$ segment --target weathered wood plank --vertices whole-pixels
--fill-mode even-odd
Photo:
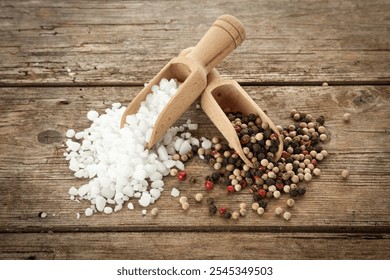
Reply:
[[[297,2],[286,1],[246,1],[245,6],[239,1],[150,1],[92,2],[68,1],[64,2],[50,1],[14,1],[6,0],[1,2],[0,33],[0,84],[60,83],[65,84],[142,84],[152,78],[166,63],[183,49],[194,45],[218,16],[228,12],[242,20],[247,30],[247,40],[218,67],[222,74],[242,82],[269,83],[321,83],[325,81],[339,83],[390,83],[389,36],[389,2],[382,0],[344,2],[306,0]]]
[[[387,186],[390,179],[390,146],[389,142],[390,104],[389,86],[365,87],[249,87],[245,88],[260,106],[268,111],[269,116],[278,124],[289,124],[288,114],[293,107],[316,116],[324,114],[331,139],[325,146],[331,156],[322,163],[322,175],[308,184],[308,191],[291,210],[293,218],[287,222],[274,216],[273,211],[279,205],[285,206],[286,197],[271,202],[268,211],[261,217],[252,211],[245,217],[236,222],[209,216],[205,201],[198,206],[192,199],[190,212],[184,214],[177,200],[170,196],[171,187],[178,187],[185,195],[192,197],[196,192],[203,191],[202,179],[211,169],[198,160],[193,160],[187,167],[189,174],[199,179],[197,184],[180,183],[174,178],[166,178],[166,190],[155,205],[161,209],[158,218],[140,215],[141,208],[135,200],[135,211],[124,209],[112,215],[99,214],[89,218],[76,219],[76,212],[82,212],[88,206],[87,202],[76,203],[68,199],[67,190],[72,186],[80,186],[83,182],[74,178],[62,156],[65,131],[70,127],[80,131],[90,125],[85,116],[88,110],[95,109],[102,113],[111,103],[119,101],[125,104],[139,91],[140,87],[37,88],[0,88],[0,187],[0,232],[78,231],[98,231],[191,230],[219,231],[224,230],[276,231],[314,231],[318,232],[339,231],[361,231],[388,232],[390,225],[390,212],[389,206],[390,190]],[[239,202],[251,203],[251,194],[244,192],[228,197],[223,189],[217,188],[205,196],[215,195],[218,205],[236,208]],[[201,125],[196,135],[210,137],[215,129],[204,113],[191,107],[181,120],[191,119]],[[340,170],[349,168],[351,175],[347,181],[340,178]],[[40,133],[50,130],[54,131],[50,138],[38,140]],[[347,125],[340,119],[345,112],[351,113],[351,121]],[[43,219],[38,217],[39,211],[45,211],[50,215]]]
[[[122,259],[218,259],[343,259],[388,259],[390,255],[390,234],[342,234],[280,233],[276,234],[264,233],[254,233],[242,232],[239,236],[235,233],[173,232],[154,232],[132,233],[125,232],[123,233],[48,233],[26,234],[0,234],[0,259]]]

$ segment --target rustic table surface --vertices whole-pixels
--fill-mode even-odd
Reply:
[[[195,1],[20,1],[2,0],[0,7],[0,259],[390,259],[390,37],[389,2],[384,0],[328,1],[287,1]],[[217,67],[223,77],[236,79],[276,124],[291,123],[288,112],[294,108],[317,116],[324,115],[330,140],[324,145],[330,156],[321,164],[322,174],[308,183],[306,195],[299,198],[291,210],[292,218],[286,221],[273,215],[275,207],[286,204],[287,195],[273,201],[263,216],[251,211],[245,217],[235,221],[208,215],[206,202],[196,204],[192,199],[190,211],[182,211],[177,198],[170,197],[173,186],[189,197],[203,190],[202,178],[211,168],[195,158],[187,164],[187,173],[200,180],[194,184],[167,177],[165,191],[156,204],[160,211],[157,217],[141,214],[141,208],[135,200],[135,210],[124,209],[111,215],[99,214],[86,218],[83,211],[90,204],[86,201],[77,203],[69,199],[68,189],[86,182],[74,177],[63,156],[66,131],[71,127],[79,131],[90,126],[85,114],[92,109],[102,112],[115,101],[127,105],[147,81],[183,49],[195,45],[217,17],[226,13],[236,16],[246,26],[247,40]],[[178,122],[190,119],[200,124],[196,135],[209,137],[217,133],[205,114],[192,106]],[[251,195],[245,191],[229,196],[223,190],[213,190],[212,194],[223,205],[236,208],[239,202],[251,203]],[[349,179],[342,179],[340,173],[344,168],[350,171]],[[343,113],[351,113],[350,123],[342,122]],[[40,211],[49,214],[46,218],[39,217]]]

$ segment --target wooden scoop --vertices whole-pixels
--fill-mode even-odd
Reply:
[[[198,43],[187,56],[179,56],[171,60],[148,84],[133,100],[128,106],[122,117],[121,124],[122,128],[126,122],[126,116],[134,114],[139,110],[140,104],[145,99],[148,94],[152,92],[151,87],[159,83],[161,79],[176,79],[181,83],[176,93],[170,100],[158,117],[154,126],[151,137],[146,146],[149,150],[165,133],[199,96],[203,91],[207,84],[207,74],[222,60],[244,41],[245,37],[245,31],[243,26],[239,20],[230,15],[221,15],[214,23]]]
[[[222,79],[217,70],[213,69],[208,76],[208,85],[204,91],[201,98],[201,107],[229,143],[235,150],[241,158],[248,166],[253,167],[252,163],[246,156],[243,151],[240,141],[234,128],[225,113],[225,111],[236,112],[240,112],[245,115],[256,114],[261,118],[263,123],[267,122],[271,130],[278,136],[279,144],[277,153],[275,155],[274,160],[277,161],[281,156],[283,149],[283,142],[279,131],[273,122],[242,88],[235,80],[222,80]]]

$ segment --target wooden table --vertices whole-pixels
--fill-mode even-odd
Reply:
[[[116,3],[105,1],[20,1],[2,0],[0,7],[0,259],[389,259],[390,255],[390,106],[389,1],[329,1],[240,1],[123,1]],[[85,114],[93,108],[103,113],[114,101],[127,105],[147,81],[183,49],[194,45],[218,16],[226,12],[242,20],[247,32],[247,40],[217,67],[224,77],[236,79],[277,124],[290,124],[289,111],[294,108],[317,116],[324,115],[330,139],[325,145],[330,155],[321,165],[322,174],[310,182],[304,197],[299,198],[291,211],[293,217],[288,222],[272,214],[276,206],[285,205],[287,194],[271,203],[263,217],[250,210],[247,216],[236,221],[210,216],[205,202],[197,205],[191,197],[197,192],[203,192],[202,179],[212,169],[197,159],[187,164],[188,173],[199,180],[193,184],[166,177],[166,190],[156,204],[160,211],[157,217],[141,214],[141,208],[135,200],[135,210],[124,209],[111,215],[97,214],[86,218],[82,212],[89,204],[86,200],[79,203],[69,200],[68,188],[84,184],[73,176],[63,155],[66,129],[73,128],[79,131],[90,126]],[[210,137],[216,133],[215,128],[204,113],[192,106],[179,122],[189,119],[200,124],[196,135]],[[229,196],[220,188],[204,195],[216,197],[221,205],[236,207],[241,202],[251,203],[251,195],[245,191]],[[192,199],[190,211],[182,212],[178,199],[169,196],[173,186]],[[342,169],[350,170],[350,177],[344,181],[340,175]],[[344,123],[341,116],[347,112],[351,114],[350,123]],[[45,219],[38,216],[40,212],[49,213]]]

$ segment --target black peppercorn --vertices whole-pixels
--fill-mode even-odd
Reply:
[[[209,212],[212,214],[216,214],[218,210],[216,206],[214,205],[210,205],[209,208]]]
[[[249,114],[248,116],[248,120],[251,122],[255,122],[257,118],[255,114]]]
[[[292,191],[291,189],[289,193],[291,197],[295,197],[299,195],[297,194],[299,194],[297,189],[292,189]]]
[[[265,184],[269,186],[274,185],[275,184],[275,180],[271,179],[272,178],[268,178],[265,180]]]
[[[320,146],[316,146],[315,149],[317,153],[319,153],[323,150],[322,146],[318,145]]]
[[[222,175],[218,172],[213,172],[211,176],[211,177],[215,183],[221,176]]]
[[[325,121],[325,118],[323,116],[319,116],[321,117],[317,118],[317,120],[316,120],[320,125],[324,125]]]
[[[254,193],[253,194],[253,201],[256,202],[260,201],[261,200],[261,196],[256,192]]]
[[[208,198],[207,199],[207,204],[210,205],[214,205],[214,198],[210,197]]]
[[[306,192],[306,188],[302,187],[298,188],[298,194],[300,195],[304,195]]]
[[[265,200],[262,200],[258,201],[260,208],[261,206],[264,210],[267,206],[268,204]]]
[[[232,214],[230,212],[227,212],[224,214],[224,218],[229,219],[231,218]]]
[[[193,145],[192,148],[192,152],[195,154],[198,152],[199,146],[195,145]]]

